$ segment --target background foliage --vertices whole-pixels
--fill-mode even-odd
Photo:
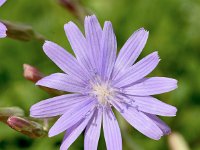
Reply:
[[[199,32],[200,28],[200,0],[111,0],[82,0],[83,6],[91,12],[97,15],[102,25],[105,20],[111,20],[118,40],[118,48],[120,48],[130,35],[138,28],[143,27],[150,31],[150,35],[146,46],[140,58],[157,49],[162,60],[157,68],[150,76],[165,76],[178,79],[179,83],[179,88],[175,91],[165,94],[157,96],[161,100],[177,107],[178,111],[177,116],[173,118],[162,118],[169,124],[173,131],[181,133],[186,140],[192,150],[200,150],[200,121],[199,117],[200,111],[200,44],[200,36]],[[46,74],[49,74],[60,71],[45,55],[42,50],[42,43],[35,40],[24,42],[6,38],[0,40],[0,106],[19,106],[26,110],[27,115],[29,115],[29,109],[31,105],[50,96],[30,82],[23,78],[23,71],[22,64],[27,63],[37,67]],[[8,0],[6,4],[0,8],[0,18],[14,22],[22,22],[31,26],[38,32],[45,36],[47,39],[55,42],[66,48],[68,51],[72,52],[69,44],[65,36],[63,25],[71,20],[75,22],[83,29],[82,24],[68,11],[59,5],[56,0],[37,0],[33,1],[23,0]],[[51,138],[34,139],[34,140],[20,134],[9,128],[4,124],[0,123],[0,150],[44,150],[42,149],[52,150],[59,149],[61,141],[63,135]],[[160,141],[156,141],[149,139],[134,129],[118,116],[122,132],[123,140],[123,149],[128,150],[168,150],[169,146],[167,141],[167,137],[163,137]],[[70,150],[79,150],[83,149],[83,135],[71,146]],[[105,149],[105,143],[102,134],[99,144],[99,149]]]

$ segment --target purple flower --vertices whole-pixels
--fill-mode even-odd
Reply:
[[[101,124],[102,122],[107,149],[112,150],[122,150],[122,140],[119,125],[111,108],[115,108],[132,126],[145,135],[150,138],[157,140],[162,136],[170,133],[170,128],[155,115],[166,116],[175,116],[177,109],[156,99],[151,96],[171,91],[177,88],[177,80],[164,77],[154,77],[146,78],[147,75],[153,71],[160,61],[157,51],[152,53],[136,63],[135,62],[145,45],[148,37],[148,32],[142,28],[135,32],[128,40],[119,52],[118,57],[116,57],[117,51],[117,44],[116,39],[111,22],[106,21],[102,29],[97,19],[94,15],[85,18],[85,37],[81,32],[76,25],[72,22],[67,23],[64,27],[67,37],[76,56],[76,58],[58,45],[47,40],[43,46],[44,51],[51,60],[61,69],[66,73],[56,73],[49,76],[45,77],[37,82],[38,85],[73,93],[52,98],[39,102],[31,107],[30,111],[31,117],[44,118],[58,116],[62,115],[49,131],[49,137],[54,136],[64,131],[67,131],[61,146],[61,150],[67,150],[85,128],[84,149],[89,150],[93,150],[97,149],[98,142],[100,134]]]
[[[7,29],[5,25],[4,24],[0,22],[0,38],[2,38],[6,37],[6,33]],[[5,0],[0,0],[0,7],[7,1]]]

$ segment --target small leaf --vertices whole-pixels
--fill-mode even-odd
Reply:
[[[44,42],[45,38],[40,34],[34,31],[33,28],[27,25],[14,23],[9,21],[1,21],[7,28],[7,35],[10,39],[11,38],[23,41],[37,40],[43,42]]]

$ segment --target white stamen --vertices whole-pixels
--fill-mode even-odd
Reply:
[[[93,84],[92,92],[97,98],[99,102],[99,103],[104,105],[107,104],[109,100],[113,97],[115,92],[109,85],[105,83],[100,83],[102,84]]]

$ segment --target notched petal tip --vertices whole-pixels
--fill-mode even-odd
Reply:
[[[47,40],[46,40],[45,41],[44,45],[56,45],[58,44],[51,41]]]
[[[72,25],[75,25],[75,23],[71,21],[67,22],[65,25],[64,23],[64,28],[65,30]]]
[[[143,27],[140,28],[133,33],[142,32],[143,32],[147,34],[148,36],[149,33],[150,32]]]
[[[149,56],[155,58],[153,59],[158,59],[160,62],[160,58],[158,52],[159,51],[156,51],[150,54],[149,55]]]
[[[35,83],[36,86],[40,86],[41,84],[42,79],[43,81],[43,78],[41,79]]]
[[[160,136],[156,137],[153,139],[158,141],[159,140],[160,140],[163,135]]]
[[[44,52],[48,50],[48,48],[50,45],[51,43],[52,45],[52,42],[47,40],[45,40],[45,41],[42,47],[43,47]]]
[[[54,127],[55,126],[51,127],[48,133],[48,137],[52,137],[58,135],[60,133],[57,133]]]
[[[178,80],[174,79],[176,81],[174,81],[176,85],[176,88],[178,88]]]
[[[85,18],[85,22],[90,21],[98,22],[98,20],[96,16],[96,15],[93,14],[93,15],[86,16]]]
[[[49,131],[48,136],[48,137],[52,137],[56,135],[57,134],[53,134],[53,133]]]
[[[110,27],[111,26],[112,28],[112,24],[111,21],[105,21],[104,24],[104,26],[109,26]]]
[[[161,61],[158,51],[156,51],[152,53],[154,56],[154,58],[158,60],[159,63]]]
[[[159,58],[159,56],[158,51],[155,51],[149,55],[154,55],[154,56]]]
[[[176,116],[177,110],[177,108],[173,106],[172,105],[172,110],[170,110],[174,113],[171,113],[175,115],[171,115],[173,116],[171,117]]]
[[[106,21],[105,20],[103,29],[104,31],[107,30],[111,30],[113,33],[113,29],[112,24],[110,21]]]
[[[89,16],[85,16],[85,21],[89,20],[92,16],[88,15]]]
[[[59,46],[58,44],[51,41],[46,40],[43,45],[43,51],[46,53],[47,57],[50,53],[51,55],[51,52],[57,50]],[[56,48],[57,48],[57,49],[56,50]]]
[[[159,57],[159,53],[158,50],[156,50],[152,53],[153,55],[153,53]],[[160,60],[161,60],[161,59],[160,58]]]
[[[86,17],[93,19],[97,19],[96,15],[94,14],[93,14]]]
[[[177,89],[178,87],[178,80],[172,78],[168,78],[171,80],[171,84],[173,84],[173,90]]]
[[[45,40],[45,41],[43,45],[44,46],[48,46],[46,45],[53,43],[51,41]]]

